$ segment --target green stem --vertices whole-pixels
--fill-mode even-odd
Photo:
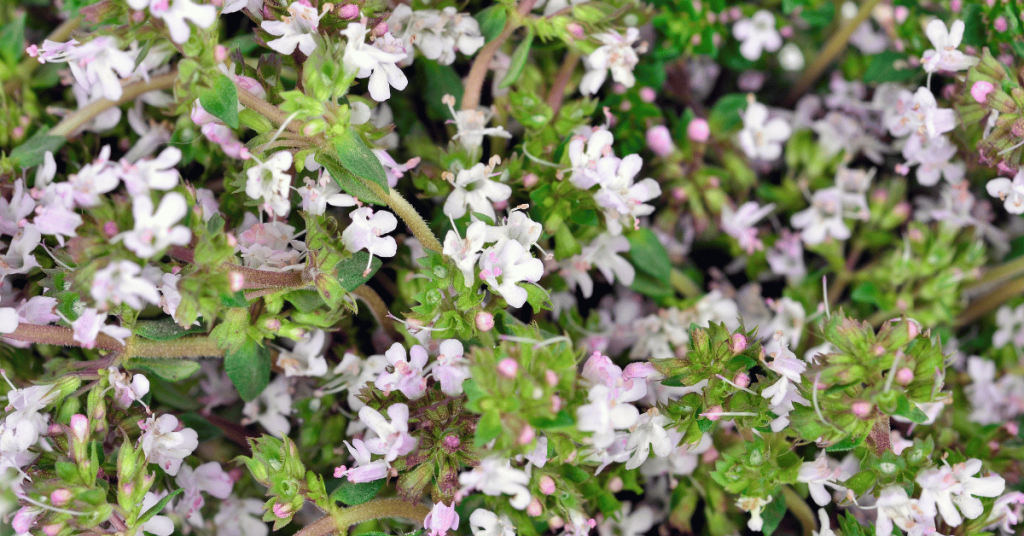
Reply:
[[[788,96],[787,103],[792,106],[805,93],[825,70],[845,49],[850,38],[858,26],[868,18],[871,12],[880,0],[865,0],[854,18],[850,20],[834,34],[803,73]]]
[[[782,490],[786,505],[789,511],[792,512],[800,523],[803,530],[803,536],[811,536],[815,532],[816,524],[814,513],[808,505],[806,501],[799,496],[790,486],[783,486]]]
[[[691,279],[678,269],[673,269],[670,273],[670,283],[675,290],[687,298],[694,298],[702,295],[702,291],[700,287],[694,283]]]
[[[426,222],[405,198],[392,187],[387,193],[375,182],[360,177],[361,182],[380,198],[386,202],[389,207],[402,218],[413,234],[420,242],[422,246],[441,255],[443,249],[440,242],[433,233]]]
[[[964,292],[969,292],[980,287],[1004,281],[1011,278],[1024,274],[1024,256],[1020,256],[986,271],[982,277],[970,286],[964,288]]]
[[[298,532],[295,536],[324,536],[345,531],[348,527],[372,520],[386,518],[403,518],[421,524],[423,520],[430,511],[426,506],[411,503],[395,498],[372,501],[355,506],[339,510],[334,516],[325,516],[307,526]]]
[[[400,341],[404,339],[395,327],[394,323],[389,320],[387,306],[383,299],[370,287],[364,284],[356,288],[352,293],[355,297],[366,304],[370,309],[380,325],[394,341]]]
[[[286,129],[298,134],[302,134],[302,130],[303,124],[299,121],[288,121],[288,114],[273,105],[242,88],[236,85],[239,102],[244,106],[258,113],[278,125],[285,125]]]
[[[101,99],[94,102],[66,117],[57,125],[50,130],[49,135],[67,137],[100,114],[110,108],[132,101],[137,97],[145,93],[152,91],[169,89],[173,87],[178,78],[177,70],[153,78],[148,81],[142,81],[127,85],[123,89],[122,97],[116,101]]]
[[[125,357],[154,358],[216,358],[223,357],[225,352],[217,346],[217,342],[214,338],[205,336],[191,336],[172,340],[160,341],[142,339],[137,337],[130,340]]]

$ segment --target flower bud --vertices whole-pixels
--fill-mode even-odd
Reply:
[[[545,370],[545,380],[548,385],[552,387],[557,386],[559,379],[557,373],[550,369]]]
[[[613,493],[617,493],[621,491],[624,487],[624,483],[621,477],[616,476],[609,480],[607,485],[607,489]]]
[[[229,273],[229,287],[232,292],[237,292],[244,288],[245,280],[244,275],[239,272],[233,271]]]
[[[639,93],[640,100],[646,103],[653,103],[656,99],[657,95],[655,89],[648,87],[643,87],[639,89]]]
[[[526,511],[530,516],[536,517],[541,515],[543,511],[543,507],[538,499],[535,496],[530,503]]]
[[[745,372],[738,372],[733,379],[733,383],[740,387],[745,388],[750,385],[750,376]]]
[[[541,492],[545,495],[549,495],[553,494],[556,490],[556,484],[554,480],[549,475],[544,475],[541,479],[539,485]]]
[[[494,315],[486,311],[478,312],[475,318],[475,323],[478,330],[487,332],[494,328]]]
[[[647,147],[655,154],[661,157],[665,157],[672,154],[675,149],[671,134],[665,125],[656,125],[647,130],[646,135]]]
[[[222,45],[217,45],[215,48],[215,58],[217,62],[223,62],[227,59],[229,54],[227,48]]]
[[[719,420],[723,411],[723,407],[720,405],[716,405],[708,408],[708,410],[701,415],[713,422]]]
[[[74,414],[70,420],[70,425],[72,436],[74,441],[83,443],[88,440],[89,434],[90,434],[88,418],[84,415],[80,414]]]
[[[979,80],[973,84],[970,90],[971,95],[974,99],[974,100],[980,104],[985,104],[987,101],[987,97],[994,89],[993,84],[987,81]]]
[[[1001,33],[1007,31],[1008,27],[1008,22],[1005,16],[998,16],[993,23],[993,27],[997,30],[996,31]]]
[[[895,380],[897,384],[905,386],[910,384],[914,378],[914,374],[913,370],[908,367],[902,367],[897,371]]]
[[[854,415],[855,415],[859,418],[864,419],[869,417],[871,413],[873,408],[870,402],[864,401],[857,401],[852,404],[851,409]]]
[[[521,430],[519,435],[517,439],[518,444],[522,445],[526,445],[532,442],[535,437],[535,431],[531,425],[526,424]]]
[[[279,503],[275,503],[272,509],[275,516],[281,519],[286,519],[290,517],[293,513],[290,504]]]
[[[730,350],[735,354],[739,354],[743,352],[747,347],[747,342],[746,337],[740,333],[736,333],[731,336],[730,341]]]
[[[498,373],[507,378],[512,379],[517,376],[519,364],[512,358],[503,358],[498,364]]]
[[[47,536],[57,536],[64,527],[64,523],[58,523],[56,524],[52,524],[46,525],[42,528],[42,532]]]
[[[699,143],[703,143],[707,142],[710,136],[710,128],[708,122],[702,118],[695,118],[687,125],[687,134],[690,140]]]
[[[71,491],[65,488],[60,488],[51,492],[50,497],[51,504],[58,507],[63,505],[67,503],[72,497]]]
[[[558,530],[564,527],[565,523],[564,519],[557,515],[552,517],[548,521],[548,525],[551,530]]]
[[[354,19],[360,16],[360,11],[359,6],[350,3],[340,6],[338,13],[340,18],[345,19]]]
[[[566,29],[574,38],[579,39],[585,39],[585,32],[582,26],[577,23],[573,22],[566,25]]]

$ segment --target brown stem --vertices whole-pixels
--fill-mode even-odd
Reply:
[[[389,313],[386,305],[382,298],[370,287],[364,284],[356,288],[352,293],[356,298],[364,302],[370,309],[380,325],[394,341],[399,341],[403,338],[392,322],[388,317]]]
[[[278,125],[285,125],[286,129],[298,134],[302,134],[302,126],[301,122],[294,121],[288,121],[288,115],[277,107],[260,98],[241,87],[236,86],[239,102],[244,106],[262,115]]]
[[[342,531],[353,525],[381,518],[402,518],[421,524],[428,513],[430,509],[420,504],[413,504],[397,498],[391,498],[372,501],[340,510],[334,517],[329,515],[321,518],[299,531],[295,536],[325,536]]]
[[[519,17],[510,17],[501,33],[493,40],[485,44],[478,52],[467,76],[461,104],[461,110],[474,110],[479,106],[482,89],[492,59],[508,38],[522,25],[519,19],[528,15],[536,0],[522,0],[517,9]]]
[[[553,83],[547,98],[547,104],[552,108],[552,117],[557,116],[566,92],[566,87],[580,59],[580,52],[576,50],[572,50],[564,59]]]
[[[74,332],[71,328],[59,326],[26,324],[21,324],[11,333],[0,335],[0,338],[5,338],[25,342],[73,347],[85,347],[82,343],[74,339]],[[93,348],[111,351],[119,351],[126,348],[115,339],[101,332],[97,337]]]
[[[996,309],[1008,300],[1020,295],[1024,292],[1024,278],[1020,278],[1004,284],[998,288],[986,294],[980,298],[972,302],[957,318],[955,322],[955,327],[963,327],[977,320],[988,313]]]
[[[856,16],[848,22],[834,34],[803,73],[798,81],[794,86],[787,99],[788,105],[792,105],[805,93],[824,71],[845,49],[850,38],[858,26],[868,18],[871,12],[880,0],[867,0],[862,3]]]
[[[244,281],[241,289],[277,289],[300,288],[305,287],[310,282],[305,271],[274,272],[250,268],[228,263],[224,263],[222,267],[241,274]],[[171,257],[187,263],[194,263],[194,254],[192,250],[182,246],[171,246],[166,253]]]
[[[194,336],[165,341],[159,341],[134,338],[130,342],[126,357],[160,358],[216,358],[223,357],[226,352],[218,347],[216,339],[205,336]]]
[[[130,84],[123,88],[122,97],[116,101],[101,99],[94,102],[66,117],[57,125],[50,130],[49,135],[67,137],[107,109],[132,101],[140,95],[151,91],[171,89],[179,76],[176,70],[153,78],[148,81],[142,81]]]

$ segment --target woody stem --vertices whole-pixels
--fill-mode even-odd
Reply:
[[[116,101],[101,99],[90,104],[63,119],[60,123],[50,130],[49,135],[67,137],[101,113],[112,107],[132,101],[137,97],[145,93],[152,91],[170,89],[178,78],[178,74],[176,70],[153,78],[148,81],[142,81],[124,86],[121,98]]]
[[[522,0],[517,9],[518,16],[512,14],[501,33],[494,39],[483,46],[478,52],[467,76],[461,104],[461,110],[473,110],[478,107],[483,86],[492,59],[511,35],[522,25],[519,19],[528,15],[536,0]]]
[[[326,536],[336,533],[343,533],[348,527],[372,520],[386,518],[402,518],[421,524],[423,520],[431,510],[423,505],[411,503],[395,498],[372,501],[355,506],[339,510],[336,514],[325,516],[321,518],[299,531],[295,536]]]

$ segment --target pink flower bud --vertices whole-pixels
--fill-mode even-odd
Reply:
[[[624,487],[624,483],[621,477],[616,476],[609,480],[607,485],[607,489],[613,493],[617,493],[621,491]]]
[[[226,233],[226,239],[229,246],[234,247],[232,248],[237,247],[238,243],[236,238],[233,233]]]
[[[557,385],[559,380],[557,373],[550,369],[545,371],[545,380],[548,384],[548,385],[553,387]]]
[[[545,495],[549,495],[553,494],[556,490],[556,484],[554,480],[548,475],[544,475],[541,479],[539,484],[541,492]]]
[[[512,379],[517,376],[519,366],[517,361],[512,358],[504,358],[499,362],[498,367],[499,374],[507,378]]]
[[[50,498],[51,504],[58,507],[63,505],[67,503],[72,497],[71,491],[65,488],[61,488],[51,492]]]
[[[89,435],[89,422],[87,417],[82,414],[74,414],[70,419],[70,426],[73,436],[76,441],[83,442],[87,440]]]
[[[721,405],[715,405],[708,408],[707,412],[705,412],[702,416],[714,422],[715,421],[719,420],[724,409]]]
[[[687,134],[690,140],[699,143],[703,143],[707,142],[710,136],[710,128],[708,122],[702,118],[695,118],[687,125]]]
[[[491,330],[494,326],[494,319],[493,314],[486,312],[479,312],[475,318],[475,323],[478,330],[486,332]]]
[[[244,288],[245,280],[244,275],[239,272],[233,271],[229,273],[229,287],[232,292],[236,292]]]
[[[382,21],[374,27],[373,32],[375,36],[379,37],[383,36],[388,33],[388,27],[387,23]]]
[[[638,91],[641,101],[648,103],[653,103],[656,99],[657,95],[656,91],[652,88],[648,87],[643,87]]]
[[[291,505],[283,503],[276,503],[272,508],[274,515],[280,519],[286,519],[292,515],[293,511]]]
[[[445,449],[453,451],[459,448],[461,444],[459,437],[452,435],[447,435],[443,440]]]
[[[354,19],[360,16],[360,11],[359,6],[350,3],[342,5],[339,10],[339,17],[343,19]]]
[[[978,103],[983,104],[987,103],[987,95],[994,90],[993,84],[987,81],[981,80],[974,83],[971,88],[970,92],[972,96]]]
[[[663,125],[657,125],[647,130],[646,135],[647,147],[658,156],[665,157],[671,154],[675,149],[671,134],[667,127]]]
[[[217,62],[224,62],[228,57],[229,53],[227,48],[221,45],[217,45],[215,48],[215,58]]]
[[[565,523],[564,519],[557,515],[552,517],[548,521],[548,525],[551,530],[558,530],[564,527]]]
[[[906,21],[910,13],[909,8],[902,6],[895,6],[894,13],[895,19],[898,24],[901,24]],[[957,12],[960,10],[961,0],[951,0],[951,7],[952,11]]]
[[[1018,435],[1019,429],[1019,425],[1015,422],[1009,421],[1004,426],[1007,431],[1011,435],[1015,437]]]
[[[103,231],[105,235],[109,238],[114,236],[118,234],[119,230],[116,222],[112,221],[106,221],[103,226]]]
[[[715,449],[711,448],[702,455],[702,461],[705,463],[712,463],[717,460],[719,456],[719,452]]]
[[[533,173],[527,173],[523,178],[523,186],[526,188],[531,188],[537,185],[539,181],[539,179],[537,175]]]
[[[42,528],[43,533],[47,536],[57,536],[64,527],[64,523],[58,523],[56,524],[51,524],[47,525]]]
[[[574,22],[566,25],[566,29],[574,38],[579,39],[585,39],[585,33],[583,27],[579,24]]]
[[[738,354],[744,351],[747,347],[747,342],[746,338],[742,333],[736,333],[731,336],[730,341],[730,349],[734,354]]]
[[[897,371],[895,381],[900,385],[904,386],[908,385],[912,382],[914,378],[914,374],[913,370],[908,367],[902,367]]]
[[[681,187],[674,187],[671,192],[672,199],[678,203],[686,202],[688,198],[688,194],[685,189],[686,188]]]
[[[864,401],[857,401],[852,404],[851,409],[854,415],[855,415],[859,418],[864,419],[869,417],[871,413],[873,408],[870,402]]]
[[[281,328],[282,324],[280,320],[276,318],[270,318],[265,323],[265,328],[270,331],[275,332]]]
[[[551,402],[551,409],[552,413],[557,413],[562,407],[562,401],[560,397],[556,395],[552,395],[550,400]]]
[[[750,385],[750,376],[745,372],[738,372],[733,379],[733,383],[740,387],[745,388]]]
[[[920,333],[920,328],[916,322],[912,320],[908,319],[907,324],[908,334],[911,339],[916,338]]]
[[[531,425],[527,424],[522,429],[517,439],[518,444],[522,445],[526,445],[532,442],[535,437],[535,431]]]
[[[794,30],[792,26],[787,25],[780,28],[779,32],[781,36],[788,39],[792,37],[794,33]]]
[[[538,499],[535,496],[531,501],[526,511],[529,515],[534,517],[539,516],[543,513],[543,507]]]

